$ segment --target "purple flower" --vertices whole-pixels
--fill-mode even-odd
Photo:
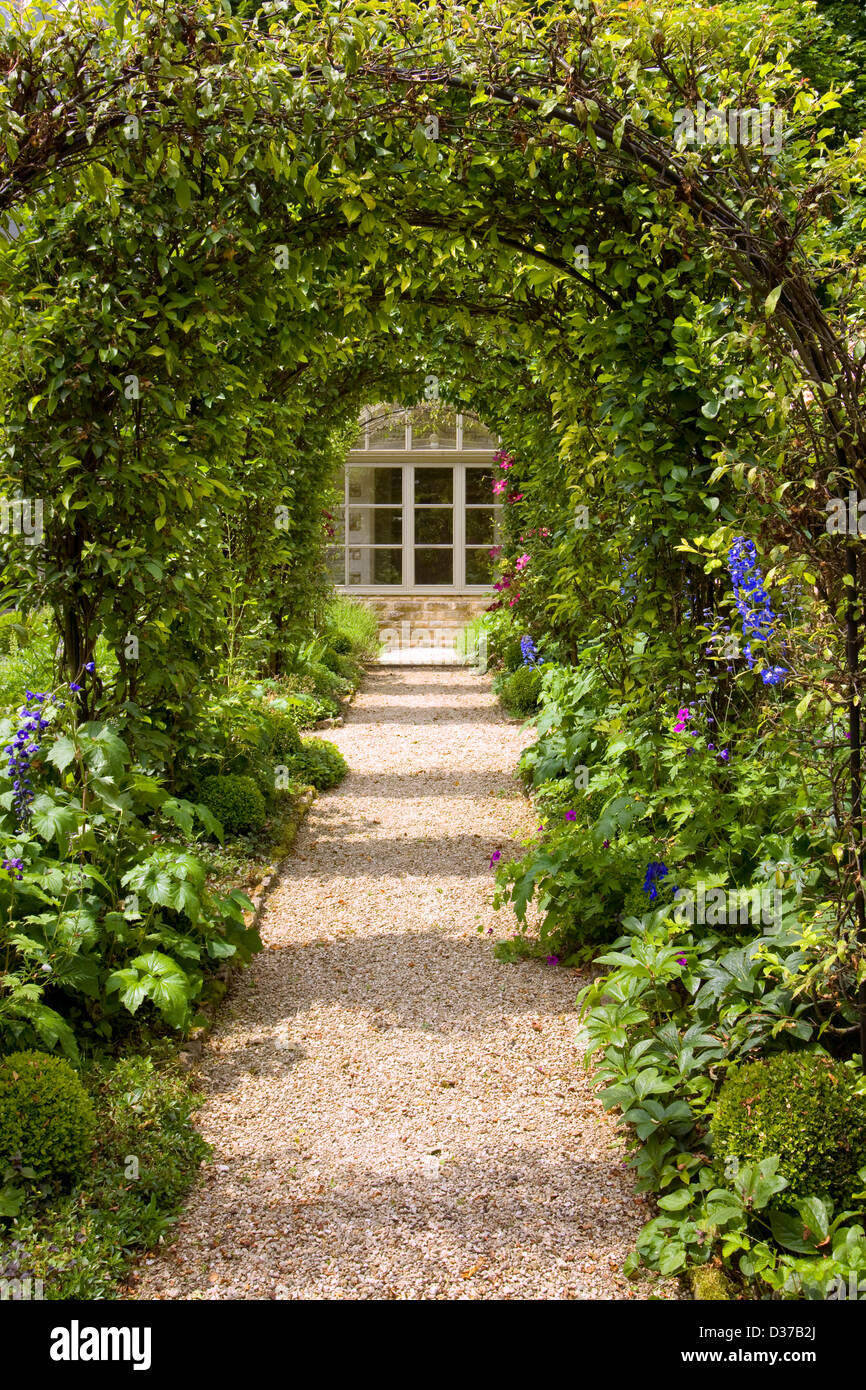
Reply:
[[[724,761],[727,761],[729,758],[729,752],[726,748],[719,753],[719,758]]]
[[[489,863],[489,865],[491,868],[500,860],[501,856],[501,850],[496,850],[491,856]]]
[[[523,660],[523,665],[538,666],[538,651],[536,646],[531,637],[527,635],[520,639],[520,647]],[[518,562],[518,568],[520,568],[519,560]]]
[[[49,723],[40,717],[36,709],[30,707],[31,702],[41,703],[47,697],[26,690],[26,704],[20,708],[21,726],[16,730],[11,743],[5,750],[8,761],[7,772],[13,787],[13,809],[19,826],[29,823],[31,805],[34,795],[30,773],[32,756],[39,753],[39,738],[41,730]]]
[[[568,822],[572,822],[576,820],[576,810],[570,809],[565,812],[565,820]]]
[[[657,881],[664,877],[668,874],[668,868],[663,862],[653,861],[647,867],[643,888],[648,895],[651,902],[655,902],[658,896]]]
[[[559,963],[559,959],[558,956],[552,955],[548,955],[546,959],[547,964],[551,965],[555,965]]]
[[[69,687],[70,691],[79,692],[83,689],[80,685],[74,682],[70,682]]]
[[[95,661],[91,661],[86,663],[84,669],[89,672],[95,672]]]
[[[687,958],[683,955],[679,955],[676,959],[684,968],[687,964]]]

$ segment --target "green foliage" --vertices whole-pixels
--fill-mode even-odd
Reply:
[[[356,673],[355,663],[345,656],[340,654],[331,647],[327,647],[322,656],[322,664],[335,674],[354,684]]]
[[[534,713],[538,706],[541,692],[542,674],[537,668],[521,665],[502,679],[498,686],[500,697],[509,711],[515,715],[525,717]]]
[[[145,1002],[172,1027],[186,1026],[206,975],[229,957],[245,962],[261,943],[243,921],[250,902],[241,892],[215,893],[208,888],[203,867],[195,855],[165,842],[179,831],[188,838],[220,829],[208,807],[171,796],[156,778],[131,769],[129,748],[108,723],[78,723],[68,705],[63,716],[65,727],[44,731],[30,820],[20,825],[12,809],[13,790],[0,792],[0,836],[6,861],[21,859],[21,872],[0,870],[0,944],[5,952],[6,970],[0,982],[0,1043],[6,1047],[62,1048],[71,1058],[77,1056],[77,1038],[106,1039],[129,1024]],[[8,742],[15,720],[0,721],[0,737]]]
[[[197,1101],[168,1048],[151,1040],[152,1057],[131,1053],[121,1058],[90,1061],[82,1071],[96,1112],[96,1147],[92,1159],[68,1193],[14,1172],[8,1192],[14,1196],[15,1222],[0,1222],[0,1276],[42,1279],[46,1299],[101,1299],[117,1297],[118,1287],[134,1254],[153,1248],[169,1235],[183,1198],[209,1151],[190,1118]]]
[[[321,790],[326,790],[341,781],[348,771],[346,762],[339,750],[331,741],[319,738],[303,739],[303,749],[301,755],[295,757],[288,765],[290,775]]]
[[[519,638],[513,636],[506,644],[503,653],[503,661],[506,671],[510,673],[518,671],[523,665],[523,655]]]
[[[376,613],[362,602],[345,597],[336,597],[329,605],[325,612],[324,633],[326,640],[332,649],[339,654],[353,656],[357,662],[371,661],[378,655],[380,644],[378,635],[379,623]]]
[[[277,763],[284,762],[287,756],[299,754],[302,749],[302,744],[296,723],[285,710],[266,704],[264,710],[264,723],[266,739],[265,752]]]
[[[264,798],[259,788],[251,777],[233,774],[206,777],[201,783],[200,794],[203,802],[213,814],[227,834],[235,834],[257,829],[264,824],[266,813]]]
[[[796,1198],[818,1195],[848,1207],[862,1185],[856,1175],[866,1163],[866,1097],[858,1092],[855,1074],[829,1057],[809,1051],[774,1055],[730,1070],[712,1112],[711,1130],[714,1150],[720,1159],[752,1162],[773,1154],[779,1155],[779,1171],[788,1181],[787,1197]]]
[[[19,1164],[31,1170],[36,1178],[67,1178],[81,1175],[93,1145],[96,1120],[92,1104],[76,1073],[65,1059],[36,1052],[15,1052],[0,1059],[0,1169]]]
[[[0,880],[8,971],[0,986],[1,1037],[69,1046],[72,1010],[94,1030],[145,1001],[176,1020],[201,988],[205,963],[241,949],[240,907],[215,904],[188,858],[175,864],[160,827],[209,822],[191,800],[202,776],[250,776],[268,796],[275,749],[232,696],[255,676],[300,728],[336,711],[352,679],[321,660],[330,641],[325,546],[340,524],[335,480],[363,401],[421,398],[432,330],[444,393],[508,438],[497,588],[487,626],[492,664],[513,663],[515,637],[532,631],[548,665],[538,742],[523,764],[528,783],[545,788],[546,831],[499,880],[521,919],[536,896],[547,940],[585,949],[625,932],[612,975],[640,1017],[596,1020],[611,1075],[625,1073],[648,1182],[697,1220],[668,1207],[641,1250],[674,1271],[721,1247],[747,1281],[776,1279],[782,1242],[754,1226],[785,1184],[768,1155],[729,1185],[705,1163],[705,1122],[717,1065],[819,1036],[851,1039],[864,963],[850,912],[862,840],[838,715],[859,698],[859,676],[845,669],[846,549],[827,527],[824,502],[859,487],[865,464],[861,412],[865,176],[857,145],[862,22],[847,2],[713,5],[611,6],[600,17],[565,2],[514,13],[496,0],[434,13],[410,0],[332,7],[301,6],[245,28],[227,6],[143,2],[96,26],[88,7],[3,27],[0,138],[8,161],[3,196],[19,234],[2,239],[0,406],[8,489],[45,501],[47,525],[37,563],[26,538],[3,532],[3,587],[20,613],[50,608],[68,678],[85,671],[100,639],[111,651],[77,692],[84,733],[55,742],[25,834],[13,821],[10,787],[2,826],[8,857],[24,859],[24,874]],[[664,863],[658,896],[776,884],[787,893],[782,930],[758,932],[633,921],[649,865]],[[750,655],[727,642],[744,634],[723,558],[735,535],[755,537],[778,627]],[[784,127],[775,151],[678,132],[686,92],[730,111],[775,111]],[[398,102],[381,54],[396,44],[449,138],[429,140],[412,102]],[[817,1197],[806,1225],[852,1265],[858,1236]],[[536,672],[508,674],[523,714],[534,712]],[[152,775],[173,763],[188,802],[169,797]],[[200,691],[220,687],[228,702],[202,715]],[[690,732],[673,732],[680,708],[700,716]],[[770,661],[784,665],[784,685],[764,683]]]
[[[818,1031],[807,1004],[777,986],[762,947],[769,940],[784,955],[786,931],[733,944],[730,938],[676,922],[670,909],[662,908],[626,923],[629,933],[598,959],[611,970],[582,991],[587,1065],[595,1058],[604,1106],[619,1113],[639,1186],[654,1193],[660,1213],[641,1231],[629,1269],[644,1263],[669,1276],[714,1261],[751,1297],[764,1297],[769,1288],[784,1297],[825,1297],[834,1281],[866,1269],[866,1236],[845,1206],[837,1214],[829,1197],[826,1153],[807,1173],[798,1166],[800,1153],[822,1153],[821,1126],[828,1107],[827,1127],[844,1146],[846,1196],[857,1209],[866,1198],[866,1167],[853,1178],[852,1168],[862,1141],[864,1106],[851,1071],[819,1053],[782,1050],[786,1042],[807,1043]],[[743,1079],[731,1093],[744,1101],[735,1112],[746,1156],[714,1151],[709,1128],[717,1112],[720,1080],[726,1074]],[[821,1078],[828,1091],[815,1106],[787,1111],[779,1074]],[[764,1144],[762,1104],[771,1097],[770,1075],[777,1077],[778,1122]],[[767,1054],[761,1062],[741,1064],[754,1055]]]
[[[57,634],[49,612],[43,608],[33,613],[11,612],[0,615],[0,711],[18,706],[23,690],[49,690],[55,678],[55,653],[57,645]]]

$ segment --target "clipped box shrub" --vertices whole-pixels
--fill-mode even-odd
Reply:
[[[291,774],[320,790],[325,790],[337,784],[346,775],[348,768],[345,760],[337,747],[330,741],[318,738],[311,738],[304,741],[302,754],[289,765]]]
[[[503,679],[500,689],[501,698],[506,707],[516,715],[527,716],[533,713],[537,709],[540,697],[542,674],[537,668],[522,666]]]
[[[252,777],[234,774],[218,775],[206,777],[202,782],[199,791],[199,798],[220,822],[225,834],[235,834],[258,829],[264,825],[266,814],[265,802],[261,790]]]
[[[790,1184],[780,1196],[784,1203],[809,1196],[830,1197],[837,1205],[857,1207],[850,1195],[862,1187],[856,1173],[866,1162],[866,1099],[855,1093],[856,1078],[849,1069],[830,1057],[812,1052],[781,1053],[732,1069],[720,1091],[710,1123],[715,1153],[722,1159],[735,1158],[742,1162],[754,1162],[776,1153],[780,1157],[779,1172]]]
[[[266,752],[276,763],[286,763],[290,757],[296,756],[302,752],[302,743],[296,723],[287,713],[264,706],[264,725],[266,733]]]
[[[41,1179],[73,1178],[82,1174],[93,1145],[96,1123],[92,1102],[73,1068],[62,1058],[38,1052],[22,1051],[0,1058],[0,1170],[18,1158]]]

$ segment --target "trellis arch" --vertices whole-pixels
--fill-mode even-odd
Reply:
[[[681,518],[699,516],[708,477],[721,468],[716,499],[723,521],[763,500],[736,490],[752,466],[772,493],[775,474],[762,449],[761,353],[773,364],[772,429],[790,415],[809,444],[783,482],[811,489],[796,509],[777,507],[775,526],[784,545],[817,561],[830,602],[847,591],[847,671],[854,823],[859,825],[859,563],[854,546],[829,550],[814,521],[826,496],[843,484],[865,493],[860,344],[847,316],[845,241],[833,219],[833,180],[851,180],[842,154],[817,133],[833,98],[810,96],[785,58],[792,20],[773,16],[758,33],[750,9],[724,15],[673,4],[662,17],[637,7],[482,2],[453,11],[441,5],[337,3],[233,16],[224,5],[94,5],[2,34],[0,204],[20,232],[3,246],[2,293],[8,360],[2,382],[8,479],[51,503],[46,564],[36,572],[25,554],[9,556],[6,581],[16,594],[54,604],[69,665],[77,670],[99,631],[117,646],[135,605],[160,597],[170,567],[189,615],[208,628],[207,602],[189,569],[213,553],[207,532],[231,492],[273,500],[294,464],[266,462],[266,441],[277,433],[310,467],[294,471],[295,502],[331,459],[332,437],[389,374],[420,383],[433,351],[497,414],[491,423],[531,437],[535,428],[569,465],[578,439],[616,469],[616,490],[588,478],[611,508],[633,498],[648,538],[643,573],[669,589]],[[781,151],[676,144],[677,112],[704,100],[784,108],[787,128]],[[661,470],[675,455],[688,476],[671,491]],[[743,397],[729,398],[713,371],[728,372]],[[291,568],[291,555],[273,550],[274,568]],[[806,381],[814,399],[791,399]],[[738,450],[727,418],[747,440]]]

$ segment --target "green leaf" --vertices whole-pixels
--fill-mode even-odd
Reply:
[[[66,855],[69,838],[76,828],[78,817],[75,809],[69,806],[62,806],[52,803],[49,797],[44,795],[37,798],[33,805],[32,816],[32,827],[47,844],[56,839],[62,857]]]
[[[71,739],[62,734],[53,744],[47,753],[47,759],[57,767],[59,771],[63,772],[75,758],[76,750],[75,745]]]
[[[224,839],[224,832],[221,824],[213,814],[208,807],[200,803],[195,803],[195,809],[196,813],[207,831],[216,837],[221,844]]]
[[[764,302],[764,310],[765,316],[769,317],[775,310],[779,300],[783,288],[780,284],[769,293]]]
[[[802,1219],[799,1215],[787,1211],[771,1210],[769,1214],[770,1226],[774,1240],[783,1248],[801,1254],[814,1254],[816,1250],[816,1242],[811,1239]]]
[[[683,1268],[686,1262],[686,1255],[684,1245],[672,1241],[664,1248],[659,1258],[658,1267],[661,1274],[667,1276],[672,1274]]]
[[[24,1193],[23,1189],[10,1185],[0,1188],[0,1217],[7,1218],[16,1218],[20,1214],[24,1198]]]
[[[661,1209],[669,1211],[681,1211],[693,1201],[693,1195],[688,1188],[683,1187],[658,1199],[658,1205]]]

